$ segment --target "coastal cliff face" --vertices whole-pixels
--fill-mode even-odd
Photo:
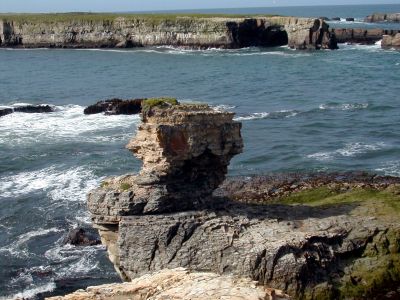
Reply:
[[[397,30],[372,29],[354,28],[337,28],[331,30],[331,33],[335,35],[338,43],[348,43],[369,44],[373,44],[383,39],[383,35],[394,35],[400,32]]]
[[[365,22],[392,22],[399,23],[400,21],[400,13],[388,13],[390,14],[382,13],[375,13],[365,18]]]
[[[317,19],[286,17],[265,17],[243,18],[213,17],[196,18],[192,17],[161,18],[141,17],[130,18],[120,17],[109,20],[88,19],[82,20],[72,18],[67,20],[63,19],[52,21],[40,21],[40,19],[16,19],[3,17],[0,21],[0,47],[55,47],[78,48],[125,47],[135,47],[169,45],[196,48],[208,48],[212,47],[225,48],[236,48],[252,46],[275,46],[288,45],[292,48],[299,49],[319,49],[323,48],[336,49],[337,45],[333,35],[328,31],[329,26],[323,20]]]
[[[177,105],[151,108],[143,111],[143,123],[139,126],[137,136],[128,144],[128,148],[143,161],[143,168],[139,174],[106,179],[101,187],[90,192],[88,196],[88,204],[94,224],[107,248],[111,260],[122,278],[128,281],[154,271],[183,267],[193,271],[204,271],[246,277],[256,281],[262,285],[282,290],[297,299],[329,299],[370,297],[389,294],[399,296],[397,289],[400,278],[400,226],[398,222],[397,202],[400,192],[399,186],[381,185],[383,202],[379,200],[379,191],[374,192],[375,185],[362,194],[362,188],[354,187],[356,201],[350,202],[338,192],[339,205],[310,204],[288,205],[285,201],[260,205],[244,204],[256,196],[250,190],[246,195],[246,201],[232,201],[228,194],[218,196],[210,194],[223,181],[230,158],[242,151],[242,140],[240,134],[240,124],[232,121],[233,114],[214,111],[204,106],[185,106]],[[310,202],[316,197],[313,189],[305,199]],[[372,200],[363,204],[369,196]]]
[[[382,41],[382,48],[389,48],[400,49],[400,33],[396,33],[398,34],[388,35],[384,35]]]

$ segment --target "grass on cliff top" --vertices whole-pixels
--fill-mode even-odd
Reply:
[[[372,203],[379,202],[385,205],[379,209],[379,213],[383,214],[390,213],[400,213],[400,187],[396,186],[391,186],[388,188],[383,190],[379,190],[368,188],[355,188],[344,191],[330,189],[327,187],[321,187],[294,193],[288,196],[275,200],[274,203],[293,205],[306,205],[315,207],[322,206],[330,206],[335,205],[368,202]]]
[[[169,106],[174,105],[178,105],[179,103],[176,98],[164,97],[160,97],[162,98],[149,98],[142,101],[142,109],[143,111],[147,111],[153,107],[162,105],[166,105],[165,104]]]
[[[0,14],[0,20],[9,21],[13,21],[23,23],[48,23],[69,22],[73,21],[78,22],[112,22],[119,18],[124,18],[128,20],[146,20],[153,23],[169,20],[173,21],[177,19],[186,17],[194,19],[205,18],[215,18],[219,17],[234,18],[255,17],[257,15],[231,14],[196,14],[184,13],[172,14],[134,13],[136,14],[124,13],[120,14],[116,13],[88,13],[66,13],[32,14]],[[271,17],[274,15],[261,15],[264,17]]]

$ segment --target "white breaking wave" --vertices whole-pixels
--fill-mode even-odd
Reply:
[[[54,290],[56,288],[56,284],[54,282],[50,282],[48,283],[31,288],[17,294],[5,297],[4,298],[0,297],[0,299],[30,299],[34,297],[36,295],[40,293],[50,292]]]
[[[334,151],[324,152],[320,152],[312,154],[307,155],[307,158],[315,159],[321,161],[327,161],[332,160],[339,157],[353,157],[358,155],[376,151],[383,149],[387,144],[380,142],[374,144],[370,144],[360,143],[351,143],[347,144],[342,148],[338,149]]]
[[[380,172],[388,176],[393,176],[400,177],[400,160],[396,161],[391,161],[386,163],[381,167],[374,170]]]
[[[221,105],[212,106],[210,107],[216,111],[224,112],[226,111],[230,111],[237,107],[236,106],[230,105],[221,104]]]
[[[342,111],[350,110],[354,110],[365,109],[369,107],[369,104],[367,103],[346,103],[344,104],[321,104],[319,107],[319,109],[324,110],[344,110]]]
[[[83,140],[91,142],[107,141],[126,140],[133,135],[133,129],[139,122],[139,115],[118,115],[104,116],[103,114],[85,115],[83,113],[84,107],[77,105],[67,105],[65,106],[57,106],[57,111],[50,113],[14,113],[2,117],[0,124],[0,144],[12,145],[19,144],[49,143],[53,144],[55,140],[68,141],[81,141]],[[116,130],[117,128],[121,131],[117,134],[110,134],[109,130]]]
[[[254,113],[247,115],[242,116],[238,116],[233,119],[236,121],[242,121],[253,120],[271,118],[287,118],[296,116],[300,112],[293,110],[279,110],[281,111],[272,112],[268,112]]]
[[[46,192],[48,197],[54,202],[65,201],[85,201],[85,194],[91,189],[97,186],[101,179],[101,178],[94,175],[92,171],[81,167],[76,167],[65,170],[57,169],[54,166],[36,171],[23,172],[10,176],[4,176],[0,177],[0,197],[16,197],[27,194],[42,192]]]

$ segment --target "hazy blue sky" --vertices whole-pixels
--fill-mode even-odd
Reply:
[[[387,3],[400,4],[400,0],[390,0],[386,1],[372,0],[328,0],[324,1],[318,0],[0,0],[0,12],[54,12],[77,11],[133,11],[164,10],[187,9],[216,8],[253,7],[286,6],[302,5],[357,4],[380,4]]]

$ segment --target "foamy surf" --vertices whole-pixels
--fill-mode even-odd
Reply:
[[[2,117],[0,124],[0,143],[8,146],[24,144],[49,143],[54,144],[55,141],[70,141],[103,142],[128,140],[133,133],[134,128],[139,122],[139,115],[116,115],[104,116],[103,114],[85,115],[83,114],[84,107],[77,105],[66,105],[64,106],[56,106],[57,111],[50,113],[14,113]],[[117,129],[119,133],[109,133]],[[14,105],[25,105],[22,102]]]
[[[236,121],[245,121],[263,119],[269,118],[272,119],[277,119],[288,118],[296,116],[299,114],[299,111],[293,110],[279,110],[281,111],[271,112],[267,112],[253,113],[246,115],[238,116],[233,119]]]
[[[386,144],[382,142],[371,144],[367,144],[359,142],[354,143],[350,143],[346,144],[343,148],[340,148],[334,151],[321,152],[313,153],[315,154],[310,154],[305,157],[313,159],[320,161],[328,161],[336,159],[342,157],[354,157],[358,155],[364,154],[381,150],[386,147]]]

